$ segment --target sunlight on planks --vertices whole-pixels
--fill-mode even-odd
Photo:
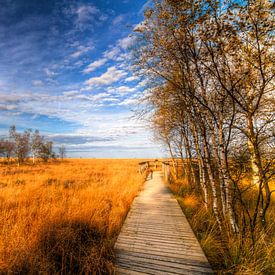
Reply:
[[[145,184],[144,189],[135,200],[120,233],[115,246],[116,258],[116,274],[129,274],[133,275],[138,274],[214,274],[196,238],[179,205],[168,188],[163,183],[161,172],[154,172],[152,179],[148,179]]]

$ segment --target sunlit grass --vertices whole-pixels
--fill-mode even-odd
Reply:
[[[274,260],[275,256],[275,236],[274,232],[275,228],[275,209],[274,196],[267,216],[268,224],[266,230],[258,230],[254,249],[252,249],[249,234],[242,240],[239,234],[234,237],[227,234],[229,227],[227,231],[225,226],[224,236],[220,235],[215,219],[211,211],[207,211],[198,193],[190,187],[186,179],[175,180],[172,184],[168,184],[169,188],[174,192],[193,230],[198,238],[205,253],[214,270],[219,274],[272,274],[275,268],[275,264]],[[250,206],[252,211],[256,200],[257,188],[253,187],[247,188],[250,182],[248,178],[244,178],[240,184],[246,191],[244,198],[248,206]],[[270,185],[271,190],[274,190],[274,181]]]
[[[114,242],[133,199],[141,188],[143,179],[137,172],[137,160],[66,160],[65,162],[33,165],[26,165],[19,167],[11,165],[1,165],[0,188],[0,272],[43,273],[79,273],[84,272],[88,273],[97,272],[106,273],[112,270],[113,247]]]

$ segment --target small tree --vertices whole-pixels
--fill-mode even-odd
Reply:
[[[28,156],[30,149],[30,135],[31,131],[29,130],[23,131],[25,132],[21,134],[16,131],[16,127],[11,125],[9,135],[10,133],[10,138],[14,143],[14,149],[13,151],[15,156],[17,160],[18,165],[19,165],[25,161],[25,160]]]
[[[31,137],[31,151],[32,155],[33,163],[35,162],[35,158],[39,156],[39,151],[40,153],[42,146],[43,148],[43,138],[40,134],[38,130],[35,130]]]
[[[63,160],[66,156],[66,149],[64,145],[62,145],[59,149],[59,155],[61,160]]]
[[[2,138],[0,141],[0,156],[4,156],[5,154],[5,142]]]
[[[53,142],[51,141],[47,141],[49,142],[42,143],[39,149],[39,157],[45,162],[46,162],[50,159],[48,158],[54,158],[55,156],[54,152],[53,151]]]
[[[8,140],[1,139],[0,142],[0,155],[6,157],[7,161],[9,162],[12,155],[13,151],[15,147],[13,142]]]

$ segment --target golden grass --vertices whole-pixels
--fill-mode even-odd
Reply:
[[[74,274],[79,273],[110,273],[113,267],[112,262],[113,253],[112,249],[116,238],[133,199],[142,187],[143,179],[137,172],[137,166],[138,160],[96,160],[67,160],[61,163],[53,163],[33,165],[26,165],[19,167],[11,165],[0,165],[0,188],[0,272],[35,273],[39,272],[46,273]]]
[[[275,236],[274,232],[275,228],[275,205],[273,197],[267,216],[268,225],[266,230],[257,232],[257,239],[253,250],[248,234],[244,240],[238,235],[234,237],[228,235],[227,239],[221,238],[215,219],[212,213],[205,208],[199,195],[189,186],[185,178],[174,182],[168,185],[172,192],[176,194],[177,199],[181,206],[207,257],[214,270],[219,274],[274,274],[275,266]],[[248,205],[252,208],[256,200],[257,188],[251,188],[246,192],[245,199]],[[249,181],[246,177],[241,184],[243,188],[249,185]],[[274,190],[274,181],[270,185],[271,190]]]
[[[189,196],[185,196],[183,200],[183,204],[185,207],[189,207],[196,208],[198,206],[199,202],[198,198],[194,195],[187,195]]]

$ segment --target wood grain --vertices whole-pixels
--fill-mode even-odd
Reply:
[[[135,199],[126,219],[119,236],[115,245],[116,259],[116,274],[129,274],[133,275],[138,274],[214,274],[188,222],[176,200],[171,193],[168,187],[163,184],[161,172],[153,172],[152,178],[148,179],[145,184],[144,189]]]

